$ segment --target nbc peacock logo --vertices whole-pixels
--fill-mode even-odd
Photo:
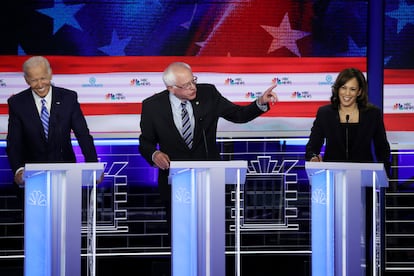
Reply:
[[[242,78],[227,78],[226,80],[225,78],[224,84],[227,85],[244,85],[245,83]]]
[[[245,98],[248,99],[255,99],[259,98],[262,94],[262,92],[248,92],[245,94]]]
[[[406,111],[413,111],[414,109],[414,105],[412,103],[408,102],[409,103],[395,103],[393,106],[393,110]]]
[[[181,187],[175,192],[174,197],[175,201],[178,202],[186,204],[190,204],[191,202],[191,196],[190,191],[183,187]]]
[[[308,99],[312,98],[312,96],[310,92],[308,91],[295,91],[291,94],[291,98],[298,99]]]
[[[279,78],[280,77],[276,77],[272,79],[272,83],[274,84],[281,85],[292,85],[292,81],[287,77],[283,77]]]
[[[2,79],[0,79],[0,87],[7,87],[7,86],[6,82]]]
[[[120,93],[108,93],[105,95],[105,99],[108,100],[125,100],[126,98],[126,96],[124,94]]]
[[[151,84],[149,80],[145,78],[137,79],[139,78],[134,78],[130,80],[130,86],[151,86]]]
[[[39,190],[33,190],[29,195],[27,199],[29,205],[38,206],[46,206],[47,202],[47,199],[45,194]]]

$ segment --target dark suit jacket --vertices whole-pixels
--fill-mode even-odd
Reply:
[[[71,142],[71,130],[75,135],[81,148],[83,154],[86,162],[97,162],[97,156],[94,144],[93,139],[89,132],[86,121],[80,108],[76,92],[64,88],[52,87],[52,98],[49,123],[49,136],[48,141],[45,136],[40,118],[32,93],[31,89],[27,89],[13,96],[8,99],[9,115],[9,119],[6,150],[9,162],[14,174],[18,168],[23,167],[27,163],[77,162],[75,156]]]
[[[197,84],[197,95],[195,99],[191,101],[195,122],[192,150],[188,149],[181,135],[175,126],[169,98],[169,91],[165,90],[148,98],[143,101],[140,126],[141,128],[141,134],[139,138],[139,149],[142,156],[146,159],[149,164],[153,165],[152,155],[159,144],[159,150],[169,155],[171,161],[208,160],[220,160],[220,154],[216,144],[216,136],[218,119],[221,117],[229,121],[237,123],[245,123],[257,117],[264,112],[257,107],[256,101],[246,106],[239,106],[234,104],[222,96],[213,85],[207,84]],[[159,170],[158,181],[161,194],[168,185],[168,170]]]
[[[349,160],[346,160],[346,144],[341,129],[338,110],[333,108],[331,104],[320,107],[317,113],[306,148],[306,160],[310,160],[313,154],[319,154],[325,141],[325,150],[323,158],[324,161],[339,162],[383,162],[388,174],[390,171],[390,146],[387,139],[381,111],[377,107],[370,105],[366,108],[359,110],[359,123],[353,143],[349,148]],[[371,145],[373,145],[373,151]]]

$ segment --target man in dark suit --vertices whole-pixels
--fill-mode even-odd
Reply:
[[[277,101],[277,96],[272,90],[276,85],[271,86],[257,100],[246,106],[235,105],[221,95],[212,84],[197,84],[197,78],[193,76],[191,68],[187,63],[176,62],[169,65],[164,72],[163,79],[167,89],[148,98],[143,101],[140,126],[142,131],[139,140],[139,149],[142,156],[151,164],[159,168],[158,184],[161,193],[168,188],[169,161],[187,160],[220,160],[220,155],[216,143],[217,120],[221,117],[229,121],[237,123],[244,123],[252,120],[268,110],[268,102]],[[193,141],[190,149],[186,144],[181,133],[181,110],[180,103],[189,101],[188,107],[190,115],[191,127],[193,134]]]
[[[276,86],[274,85],[267,89],[257,100],[246,106],[241,106],[234,104],[222,96],[212,84],[197,84],[197,79],[193,74],[191,68],[187,63],[176,62],[169,65],[163,73],[163,80],[167,89],[148,98],[143,101],[140,126],[142,131],[139,140],[139,149],[142,156],[146,159],[148,163],[159,168],[158,185],[161,197],[167,207],[167,220],[169,220],[169,213],[171,190],[168,180],[170,161],[213,160],[220,160],[220,155],[216,143],[217,124],[220,117],[235,123],[245,123],[261,115],[269,109],[268,103],[277,101],[277,95],[271,90]],[[185,103],[189,114],[192,139],[192,144],[188,147],[182,136],[181,103]]]
[[[93,140],[78,101],[76,92],[67,89],[51,86],[52,70],[47,59],[40,56],[35,56],[28,59],[23,65],[24,76],[26,83],[31,87],[8,98],[9,118],[6,150],[16,185],[24,185],[24,167],[26,163],[76,162],[75,156],[71,142],[71,130],[75,134],[80,146],[86,162],[98,162],[97,155]],[[47,123],[42,125],[42,100],[46,100],[45,105],[48,115]]]

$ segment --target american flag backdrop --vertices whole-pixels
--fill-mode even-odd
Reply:
[[[139,0],[119,1],[100,0],[90,1],[34,0],[15,0],[4,4],[2,15],[4,22],[0,54],[15,55],[35,55],[108,56],[228,56],[251,57],[314,57],[365,56],[367,48],[367,31],[368,1],[333,0],[315,1],[262,0],[206,1]],[[385,65],[390,68],[414,68],[414,0],[386,0],[384,18],[385,26]]]
[[[78,91],[85,112],[93,123],[97,116],[118,115],[128,110],[129,115],[139,115],[142,97],[163,90],[160,73],[170,61],[183,59],[194,65],[194,71],[202,72],[201,81],[215,83],[226,96],[237,102],[245,102],[252,99],[247,97],[240,99],[240,95],[254,95],[276,81],[281,82],[276,91],[281,93],[280,109],[269,114],[277,119],[291,118],[278,124],[291,126],[292,118],[297,118],[294,128],[307,129],[319,105],[328,101],[330,93],[329,83],[338,71],[347,66],[357,66],[366,71],[368,19],[368,1],[333,0],[315,1],[262,0],[206,1],[139,0],[119,1],[98,0],[92,1],[30,0],[15,0],[4,4],[2,16],[3,33],[0,45],[0,113],[0,133],[4,133],[7,113],[6,98],[25,87],[20,73],[22,61],[30,55],[45,55],[51,58],[55,76],[55,83]],[[384,103],[385,118],[388,130],[414,130],[414,70],[414,0],[386,0],[384,15],[384,66],[385,70]],[[117,128],[112,131],[133,131]],[[248,124],[244,130],[253,130]],[[234,90],[241,94],[235,95]],[[138,121],[133,126],[138,127]],[[270,129],[273,125],[264,128]]]

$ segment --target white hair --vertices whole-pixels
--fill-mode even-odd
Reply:
[[[38,66],[43,64],[44,65],[46,66],[48,74],[50,75],[51,73],[51,67],[49,62],[45,57],[41,56],[33,56],[25,61],[23,64],[23,71],[25,76],[27,76],[27,72],[30,68]]]
[[[191,71],[191,67],[189,64],[182,62],[175,62],[173,63],[172,63],[164,70],[163,75],[163,81],[166,87],[175,85],[176,83],[176,77],[174,71],[175,68],[179,67],[183,67]]]

